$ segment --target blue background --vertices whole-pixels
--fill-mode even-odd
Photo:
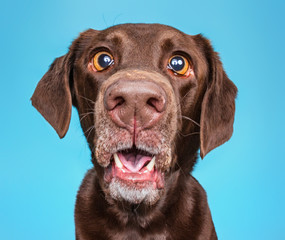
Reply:
[[[284,93],[285,39],[284,1],[268,0],[212,1],[188,1],[148,0],[140,1],[122,0],[96,1],[98,0],[64,1],[53,0],[47,1],[30,0],[24,1],[1,1],[0,10],[0,99],[1,109],[0,128],[1,132],[0,145],[0,227],[1,239],[13,240],[20,239],[33,239],[50,240],[75,239],[73,215],[76,192],[87,169],[91,167],[89,150],[79,124],[77,113],[73,110],[70,128],[65,138],[61,141],[55,132],[32,106],[29,100],[39,80],[47,70],[54,58],[65,54],[72,40],[76,38],[81,31],[91,28],[100,30],[115,24],[131,22],[161,23],[173,26],[189,34],[202,33],[211,40],[215,48],[220,53],[226,72],[239,88],[233,137],[229,142],[213,151],[198,163],[193,174],[207,191],[209,203],[219,239],[233,240],[250,239],[285,239],[285,196],[284,192],[285,176],[284,138],[285,132]]]

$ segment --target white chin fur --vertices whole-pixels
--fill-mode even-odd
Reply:
[[[129,186],[128,186],[121,181],[115,178],[113,178],[109,186],[110,193],[112,198],[116,200],[124,200],[130,203],[135,204],[144,203],[148,205],[152,205],[157,202],[160,196],[159,195],[159,190],[155,188],[154,187],[152,183],[148,183],[146,187],[142,188],[142,189]]]

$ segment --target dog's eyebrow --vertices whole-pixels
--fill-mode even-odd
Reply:
[[[182,37],[184,36],[183,33],[178,32],[180,31],[167,30],[169,31],[164,31],[161,33],[160,34],[159,39],[158,37],[158,41],[163,42],[169,40],[176,40],[180,38],[178,37]]]
[[[121,45],[119,46],[123,49],[126,49],[126,46],[129,45],[134,45],[134,43],[130,37],[127,33],[128,32],[122,31],[117,31],[119,30],[112,32],[107,34],[104,41],[110,42],[111,43],[115,45]]]
[[[106,40],[114,41],[112,40],[116,39],[128,39],[130,42],[130,38],[129,36],[126,32],[122,31],[117,31],[109,33],[106,37]]]

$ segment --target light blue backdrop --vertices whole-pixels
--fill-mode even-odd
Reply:
[[[74,108],[69,132],[63,140],[59,139],[55,132],[32,106],[29,100],[37,83],[46,71],[54,58],[65,54],[72,40],[76,38],[81,31],[91,28],[100,30],[115,24],[131,22],[161,23],[173,26],[190,34],[202,33],[211,40],[215,48],[220,54],[227,73],[239,88],[234,135],[230,141],[212,152],[195,167],[194,175],[207,191],[209,203],[219,239],[226,240],[285,239],[284,203],[285,165],[284,149],[285,121],[284,104],[285,38],[284,1],[268,0],[212,1],[186,1],[149,0],[137,1],[130,0],[88,1],[66,1],[53,0],[45,1],[27,0],[5,1],[1,0],[0,11],[0,101],[1,107],[0,130],[0,231],[1,239],[10,240],[52,240],[75,239],[74,232],[73,214],[76,192],[87,169],[91,167],[89,151],[80,127],[77,114]]]

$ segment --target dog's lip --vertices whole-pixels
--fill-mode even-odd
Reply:
[[[127,157],[128,153],[123,154],[122,152],[118,152],[113,154],[111,162],[107,168],[105,168],[105,173],[104,178],[106,182],[110,182],[114,178],[121,180],[130,184],[130,185],[135,184],[137,188],[139,186],[143,189],[144,183],[151,182],[153,183],[154,187],[160,189],[164,187],[164,175],[161,171],[156,168],[155,163],[155,156],[150,156],[152,155],[146,153],[147,155],[138,154],[138,162],[134,165],[131,161],[132,156],[128,156]]]

